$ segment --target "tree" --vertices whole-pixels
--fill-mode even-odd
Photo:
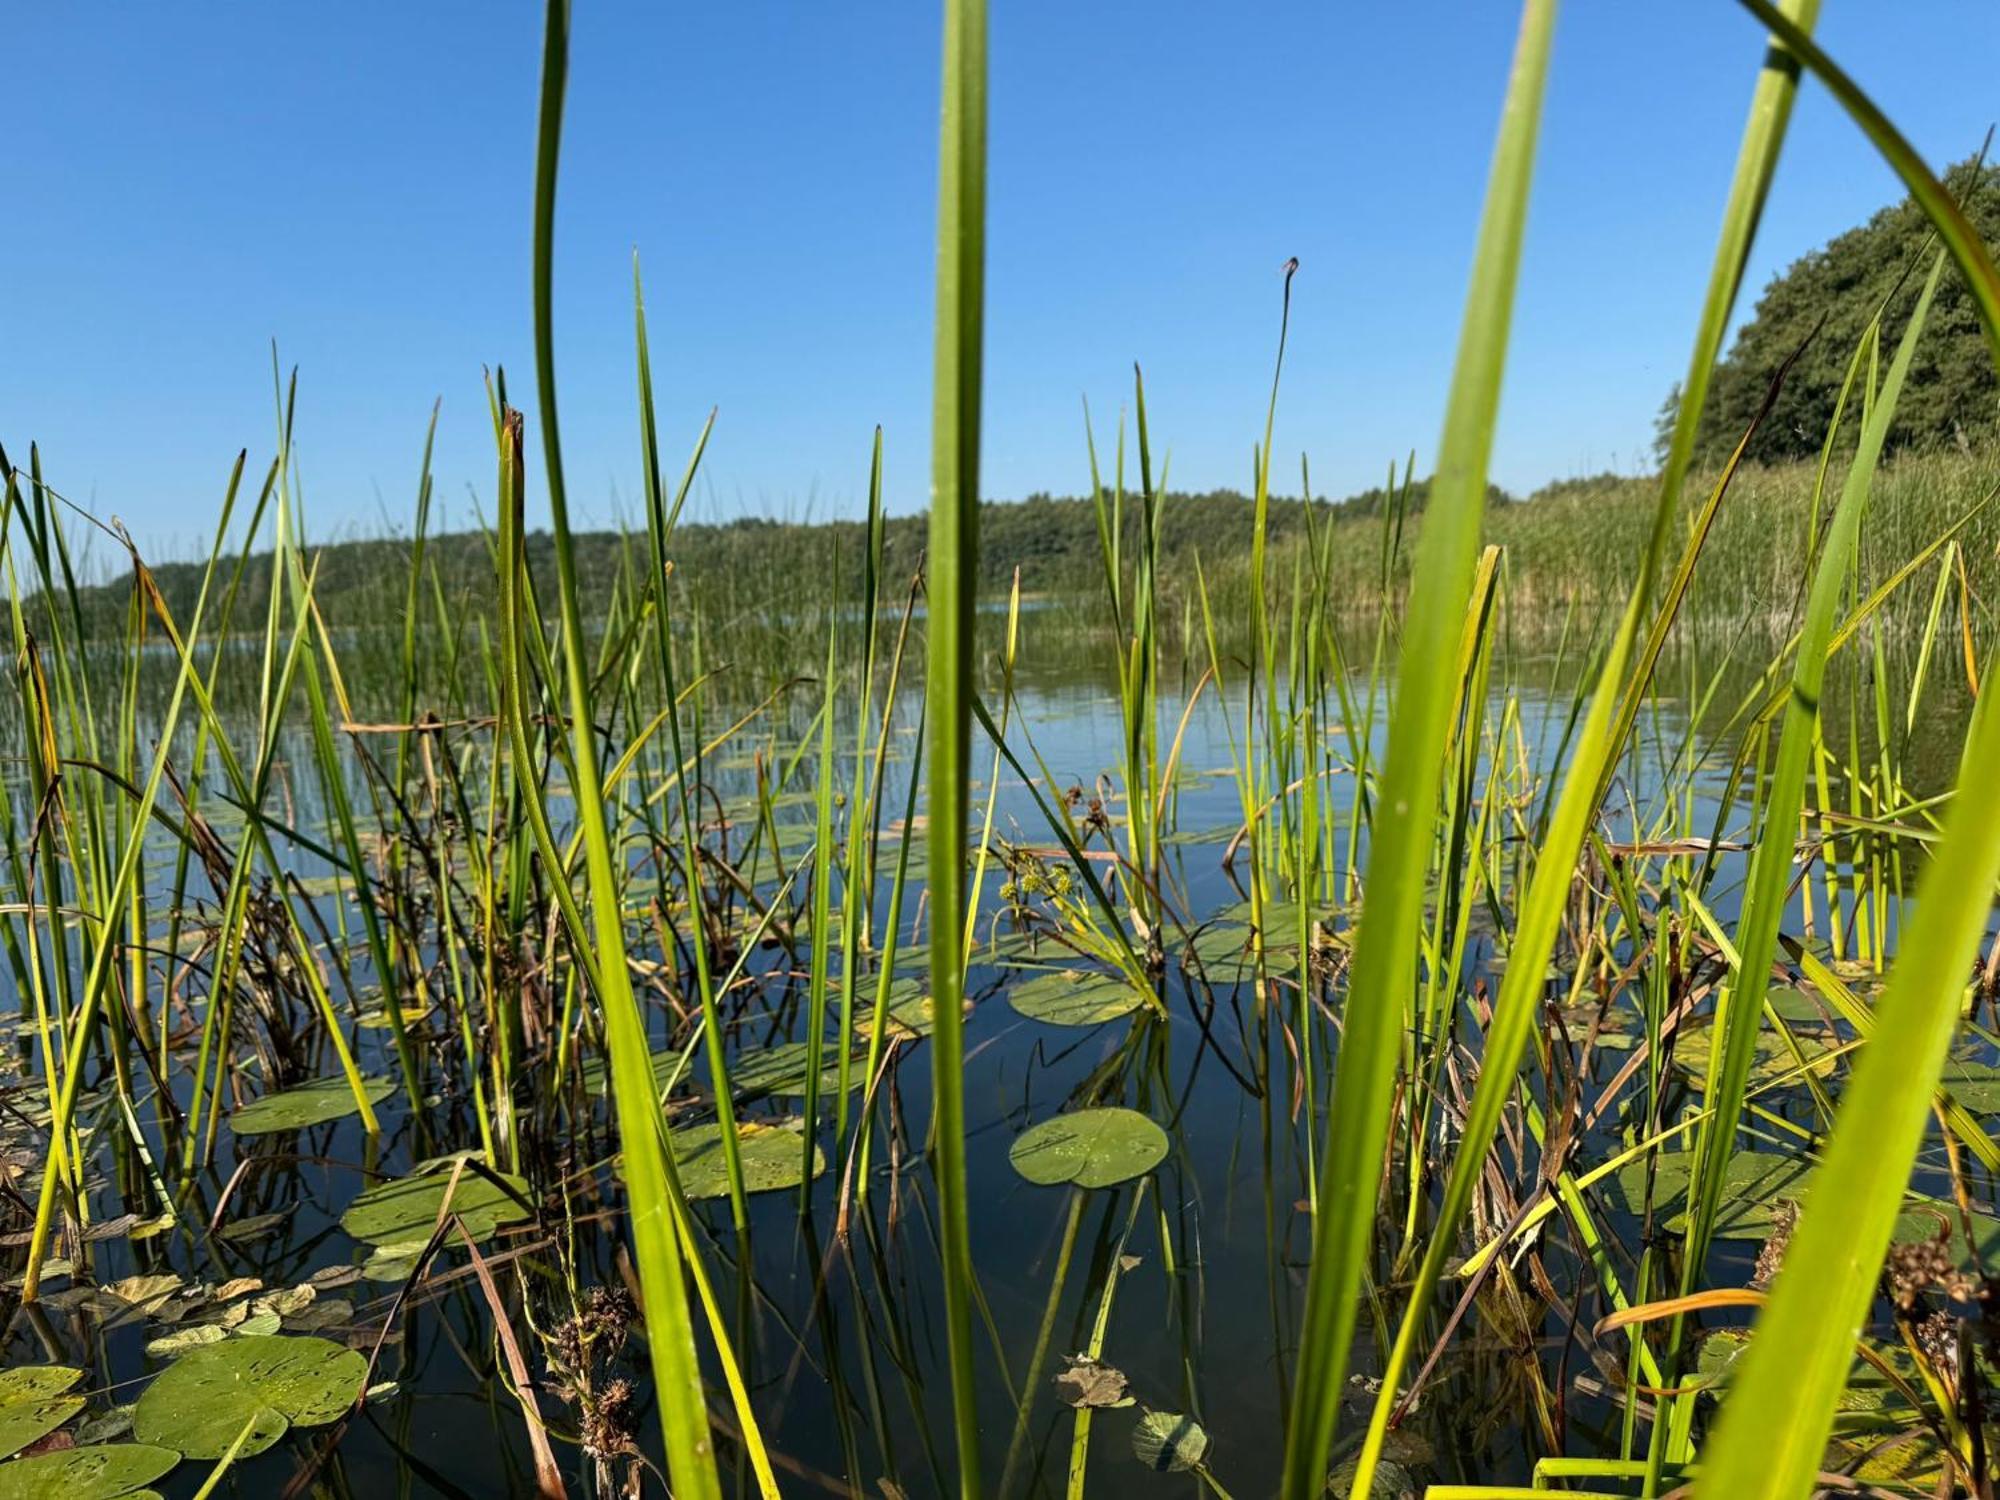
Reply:
[[[1742,438],[1785,359],[1805,347],[1747,455],[1754,462],[1776,463],[1816,457],[1822,447],[1852,355],[1877,307],[1891,298],[1884,320],[1884,359],[1900,335],[1928,266],[1929,222],[1907,197],[1796,261],[1768,284],[1713,377],[1695,448],[1697,464],[1719,465]],[[1955,267],[1947,267],[1886,442],[1890,449],[1964,448],[2000,437],[2000,388],[1971,297]],[[1946,181],[1985,242],[2000,243],[2000,166],[1966,161],[1948,171]],[[1656,425],[1655,451],[1663,462],[1680,399],[1678,385],[1670,393]],[[1852,432],[1860,408],[1851,405],[1846,426]]]

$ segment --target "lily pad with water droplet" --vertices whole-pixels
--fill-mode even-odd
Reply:
[[[1140,1462],[1157,1472],[1166,1473],[1186,1472],[1202,1463],[1209,1446],[1209,1437],[1203,1428],[1191,1418],[1178,1413],[1148,1411],[1134,1428],[1132,1442],[1133,1452]]]
[[[344,1075],[316,1079],[306,1084],[262,1096],[231,1112],[231,1126],[238,1135],[256,1135],[301,1129],[358,1114],[354,1092]],[[361,1087],[371,1106],[380,1103],[395,1090],[390,1079],[363,1077]]]
[[[1031,979],[1008,990],[1008,1002],[1016,1012],[1028,1018],[1062,1026],[1091,1026],[1127,1015],[1143,1003],[1140,994],[1121,976],[1085,969],[1060,969]]]
[[[0,1456],[12,1455],[57,1429],[84,1408],[84,1398],[66,1394],[82,1377],[82,1370],[63,1366],[18,1366],[0,1372]]]
[[[772,1123],[745,1121],[738,1123],[737,1137],[746,1193],[797,1187],[803,1177],[804,1147],[799,1122]],[[672,1130],[669,1136],[682,1188],[690,1199],[725,1197],[730,1192],[721,1123],[711,1122]],[[816,1145],[813,1151],[813,1174],[818,1176],[825,1166],[823,1154]]]
[[[452,1170],[443,1167],[380,1183],[358,1195],[341,1216],[340,1225],[351,1237],[377,1246],[429,1239],[450,1189],[450,1210],[462,1218],[475,1241],[489,1238],[501,1224],[521,1221],[531,1216],[515,1195],[525,1198],[529,1187],[523,1178],[509,1174],[496,1174],[514,1193],[469,1168],[459,1173],[456,1188],[452,1189]]]
[[[257,1335],[233,1338],[194,1350],[167,1368],[141,1395],[134,1416],[134,1435],[139,1441],[173,1448],[189,1458],[220,1459],[250,1423],[250,1434],[239,1451],[240,1458],[267,1450],[292,1426],[319,1426],[344,1416],[361,1392],[368,1367],[364,1355],[314,1336]]]
[[[157,1494],[146,1487],[178,1465],[182,1454],[170,1448],[129,1443],[79,1447],[56,1453],[16,1460],[0,1466],[0,1500],[127,1500],[136,1500]]]
[[[1144,1114],[1119,1106],[1072,1111],[1036,1125],[1016,1139],[1009,1151],[1009,1160],[1021,1177],[1040,1185],[1074,1184],[1086,1188],[1110,1187],[1143,1175],[1158,1165],[1166,1156],[1169,1142],[1161,1128]]]

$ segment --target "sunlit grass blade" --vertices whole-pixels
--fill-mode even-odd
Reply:
[[[935,1011],[933,1074],[935,1159],[947,1334],[961,1494],[971,1498],[982,1492],[971,1318],[974,1295],[965,1142],[962,937],[967,873],[966,844],[976,592],[978,584],[978,515],[985,232],[986,112],[986,0],[946,0],[939,191],[931,507],[927,583],[929,765],[927,811],[930,982]]]
[[[1762,1003],[1792,880],[1794,837],[1803,804],[1808,761],[1814,745],[1834,615],[1843,595],[1878,461],[1945,262],[1938,254],[1869,414],[1819,554],[1809,593],[1777,757],[1763,799],[1761,834],[1751,852],[1742,910],[1734,938],[1740,961],[1734,988],[1725,992],[1719,1024],[1723,1040],[1710,1098],[1717,1112],[1714,1124],[1702,1135],[1689,1197],[1690,1209],[1682,1291],[1692,1291],[1699,1279],[1724,1189],[1724,1168],[1735,1146],[1737,1113],[1748,1082],[1762,1020]]]
[[[645,1023],[633,988],[627,959],[618,875],[601,793],[593,707],[585,663],[586,646],[563,476],[553,357],[553,239],[558,156],[568,66],[569,0],[549,0],[546,15],[535,195],[533,289],[537,383],[559,590],[564,668],[574,744],[571,769],[576,812],[585,842],[597,955],[596,980],[603,1011],[634,1243],[645,1304],[647,1340],[674,1493],[721,1500],[700,1370],[697,1360],[677,1227],[669,1201],[671,1168],[653,1079]],[[507,438],[519,442],[519,424],[509,424]]]
[[[2000,877],[2000,800],[1984,794],[1980,781],[2000,759],[2000,715],[1987,692],[1976,703],[1944,836],[1924,877],[1876,1017],[1876,1028],[1850,1078],[1835,1129],[1766,1307],[1755,1324],[1716,1434],[1707,1447],[1696,1493],[1718,1500],[1751,1493],[1785,1500],[1811,1491],[1909,1176],[1930,1113],[1931,1093],[1955,1033],[1970,966],[1991,920],[1995,880]],[[1743,1],[1837,97],[1894,168],[1931,220],[1971,291],[1989,347],[2000,365],[2000,273],[1948,195],[1904,139],[1836,65],[1763,0]]]
[[[1444,665],[1454,660],[1474,570],[1555,12],[1554,0],[1532,0],[1526,5],[1496,149],[1434,480],[1418,550],[1365,886],[1366,897],[1345,1008],[1345,1026],[1328,1113],[1296,1382],[1287,1431],[1283,1493],[1292,1500],[1320,1494],[1345,1386],[1348,1353],[1370,1249],[1404,1020],[1411,997],[1449,716],[1457,684]]]

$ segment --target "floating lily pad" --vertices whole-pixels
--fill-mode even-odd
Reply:
[[[1783,1076],[1797,1074],[1792,1081],[1803,1088],[1804,1075],[1795,1056],[1783,1037],[1768,1027],[1757,1033],[1750,1077],[1754,1082],[1767,1082]],[[1698,1092],[1704,1091],[1711,1055],[1717,1040],[1712,1026],[1682,1032],[1675,1040],[1673,1056],[1676,1066],[1686,1071],[1688,1086]],[[1813,1076],[1823,1078],[1833,1076],[1840,1060],[1831,1053],[1838,1040],[1824,1031],[1794,1027],[1791,1033]]]
[[[270,1449],[291,1426],[319,1426],[345,1415],[360,1394],[368,1363],[362,1354],[316,1336],[240,1336],[194,1350],[168,1367],[141,1395],[134,1417],[134,1436],[141,1442],[171,1447],[190,1459],[220,1459],[250,1423],[250,1433],[238,1455],[247,1456]]]
[[[1041,1186],[1071,1183],[1084,1188],[1110,1187],[1146,1174],[1166,1157],[1169,1145],[1164,1131],[1143,1113],[1120,1107],[1103,1107],[1065,1113],[1031,1128],[1016,1139],[1009,1151],[1010,1162],[1022,1177]]]
[[[889,1037],[913,1039],[929,1035],[934,1030],[936,1018],[935,1002],[923,981],[915,978],[899,978],[892,981],[884,1005],[884,1031]],[[875,994],[873,978],[865,978],[857,985],[861,999],[854,1015],[857,1034],[866,1035],[872,1026]],[[911,962],[898,959],[898,972],[911,968],[918,973],[924,972],[925,955],[919,952]],[[969,1015],[972,1007],[968,1000],[963,1011]]]
[[[158,1359],[166,1359],[176,1357],[204,1345],[220,1342],[229,1336],[229,1329],[219,1322],[209,1322],[179,1328],[148,1341],[145,1346],[147,1357]]]
[[[1014,1010],[1027,1018],[1062,1026],[1091,1026],[1127,1015],[1144,1002],[1131,983],[1121,976],[1083,969],[1061,969],[1031,979],[1008,990],[1008,1001]]]
[[[182,1454],[170,1448],[129,1443],[79,1447],[0,1465],[0,1500],[118,1500],[155,1494],[146,1487],[178,1465]]]
[[[1925,1426],[1925,1414],[1910,1403],[1904,1393],[1922,1384],[1913,1357],[1901,1345],[1871,1345],[1874,1357],[1895,1374],[1893,1382],[1873,1360],[1856,1362],[1838,1399],[1828,1450],[1856,1479],[1906,1492],[1935,1493],[1946,1459],[1934,1436]],[[1702,1374],[1726,1378],[1736,1353],[1748,1344],[1745,1330],[1728,1329],[1713,1334],[1702,1346]]]
[[[82,1370],[61,1366],[18,1366],[0,1372],[0,1456],[15,1454],[61,1426],[84,1408],[84,1398],[66,1394],[82,1377]]]
[[[399,1016],[392,1016],[387,1005],[379,1005],[363,1012],[356,1017],[356,1025],[373,1030],[391,1030],[396,1019],[400,1019],[406,1029],[418,1027],[429,1018],[433,1007],[427,1000],[400,1007]]]
[[[352,1237],[376,1246],[427,1240],[432,1233],[453,1177],[448,1166],[381,1183],[357,1196],[342,1215],[339,1224]],[[506,1189],[469,1168],[460,1173],[450,1201],[451,1211],[461,1217],[474,1240],[488,1239],[501,1224],[521,1221],[530,1215]],[[529,1189],[525,1179],[509,1174],[496,1174],[524,1199]]]
[[[283,1209],[231,1221],[216,1232],[217,1237],[233,1244],[248,1243],[267,1236],[284,1225],[294,1213],[296,1205],[289,1205]]]
[[[1181,1414],[1149,1411],[1140,1420],[1134,1430],[1132,1441],[1133,1452],[1140,1462],[1158,1473],[1186,1472],[1201,1464],[1209,1446],[1209,1438],[1204,1429],[1191,1418]]]
[[[1738,1151],[1731,1156],[1724,1172],[1721,1206],[1714,1229],[1718,1239],[1762,1238],[1771,1231],[1780,1202],[1787,1200],[1802,1204],[1810,1165],[1802,1159],[1772,1152]],[[1687,1190],[1692,1168],[1689,1152],[1660,1153],[1654,1173],[1654,1214],[1675,1229],[1685,1211]],[[1608,1199],[1617,1210],[1636,1216],[1644,1206],[1647,1164],[1642,1157],[1621,1168],[1606,1185]]]
[[[344,1075],[316,1079],[298,1087],[264,1095],[233,1111],[229,1120],[238,1135],[254,1135],[306,1128],[359,1113],[354,1093]],[[395,1089],[391,1079],[363,1077],[361,1089],[372,1107],[387,1098]]]
[[[387,1283],[400,1283],[408,1280],[428,1242],[428,1235],[424,1239],[396,1242],[375,1246],[358,1271],[359,1275],[371,1281]]]
[[[779,1044],[733,1058],[729,1068],[730,1085],[737,1097],[747,1099],[767,1096],[804,1097],[809,1067],[808,1042]],[[822,1093],[834,1093],[840,1088],[838,1045],[825,1045],[821,1050],[820,1086]],[[865,1081],[865,1058],[855,1058],[850,1065],[848,1086],[851,1090]]]
[[[1946,1063],[1940,1082],[1956,1102],[1973,1114],[1981,1116],[2000,1114],[2000,1069],[1989,1063],[1954,1059]]]
[[[1370,1495],[1381,1500],[1416,1500],[1422,1490],[1410,1469],[1393,1460],[1382,1459],[1374,1471]],[[1359,1458],[1354,1456],[1335,1466],[1328,1476],[1327,1494],[1337,1500],[1348,1500],[1353,1494],[1360,1464]]]
[[[802,1129],[798,1122],[772,1123],[745,1121],[737,1125],[738,1146],[746,1193],[797,1187],[802,1180],[804,1161]],[[729,1194],[729,1181],[720,1121],[671,1130],[669,1136],[682,1188],[690,1199],[723,1197]],[[825,1166],[823,1154],[816,1145],[813,1150],[813,1175],[818,1176]]]
[[[1176,846],[1189,846],[1227,843],[1237,835],[1241,825],[1224,825],[1216,827],[1194,830],[1177,830],[1163,835],[1162,842]]]
[[[1253,945],[1256,929],[1247,923],[1217,921],[1203,928],[1194,935],[1186,950],[1198,961],[1203,971],[1216,979],[1229,979],[1254,970],[1257,955]],[[1284,930],[1290,938],[1267,933],[1264,952],[1265,969],[1271,973],[1287,973],[1297,967],[1296,927],[1288,926]]]

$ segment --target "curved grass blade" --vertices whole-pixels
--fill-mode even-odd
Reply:
[[[679,1238],[668,1201],[670,1166],[651,1069],[645,1024],[631,984],[613,850],[602,799],[577,581],[563,478],[553,355],[552,300],[554,209],[567,63],[570,8],[568,0],[550,0],[547,5],[535,190],[533,289],[537,381],[559,589],[563,655],[574,741],[575,805],[584,838],[597,952],[596,978],[603,1007],[615,1105],[622,1144],[649,1349],[673,1491],[699,1500],[721,1497],[687,1297]]]
[[[1931,1093],[1956,1029],[1966,977],[1991,918],[1994,883],[2000,876],[2000,800],[1975,793],[1954,798],[1876,1017],[1877,1027],[1852,1075],[1832,1137],[1763,1315],[1758,1317],[1696,1487],[1702,1497],[1764,1494],[1782,1500],[1811,1490],[1929,1113]],[[1825,54],[1761,0],[1742,0],[1829,89],[1897,171],[1934,225],[1972,293],[1990,349],[2000,366],[2000,272],[1933,174],[1875,106]],[[1960,770],[1960,789],[2000,760],[2000,716],[1988,692],[1977,699]]]
[[[1909,320],[1878,397],[1871,408],[1819,555],[1810,589],[1778,753],[1763,800],[1762,837],[1755,839],[1735,941],[1741,959],[1735,991],[1722,1000],[1723,1047],[1714,1089],[1715,1121],[1701,1135],[1692,1188],[1682,1292],[1694,1291],[1725,1191],[1724,1169],[1735,1145],[1737,1119],[1754,1061],[1764,992],[1788,898],[1794,855],[1793,833],[1800,817],[1809,762],[1818,731],[1819,707],[1835,613],[1844,593],[1876,467],[1945,262],[1940,251]]]
[[[1288,1430],[1282,1494],[1298,1500],[1323,1493],[1363,1275],[1366,1271],[1405,1017],[1416,979],[1415,966],[1442,765],[1456,683],[1450,671],[1471,588],[1555,13],[1554,0],[1530,0],[1525,7],[1498,139],[1430,503],[1420,538],[1367,874],[1368,904],[1361,919],[1331,1104],[1327,1116],[1305,1314]]]

